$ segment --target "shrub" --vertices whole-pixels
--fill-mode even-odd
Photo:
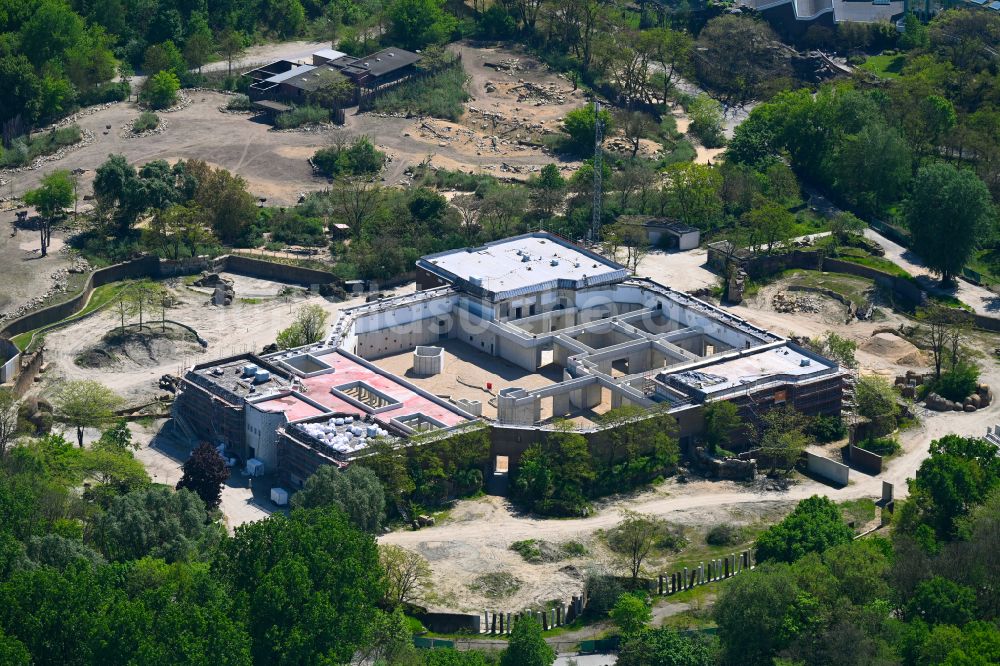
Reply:
[[[840,440],[847,436],[847,429],[842,419],[838,414],[831,416],[819,416],[813,419],[807,430],[808,434],[816,438],[816,440],[822,443],[826,443]]]
[[[279,129],[289,129],[296,128],[311,124],[319,124],[329,122],[329,111],[320,107],[310,106],[302,106],[285,113],[279,114],[275,120],[275,126]]]
[[[725,145],[725,136],[723,130],[723,119],[721,105],[716,101],[706,95],[699,95],[692,100],[688,107],[691,123],[689,127],[689,132],[698,138],[706,148],[717,148]]]
[[[124,81],[120,82],[102,84],[80,92],[78,96],[78,102],[80,106],[88,106],[113,102],[123,101],[127,99],[131,93],[131,87],[129,83]]]
[[[452,66],[428,78],[416,79],[404,83],[376,99],[373,104],[373,110],[384,113],[415,113],[458,122],[464,110],[463,105],[470,97],[466,89],[468,77],[461,66]]]
[[[175,73],[167,71],[162,71],[147,79],[142,92],[142,98],[148,105],[154,109],[168,108],[174,105],[177,99],[177,94],[180,88],[180,82]]]
[[[373,175],[378,173],[383,167],[386,157],[385,153],[377,150],[368,137],[362,136],[349,146],[334,146],[317,151],[313,158],[314,163],[321,172],[330,177],[334,177],[342,175]]]
[[[715,546],[733,546],[742,543],[745,538],[745,530],[728,522],[712,527],[707,534],[705,539],[707,544]]]
[[[589,103],[583,107],[569,112],[564,117],[563,128],[570,138],[570,148],[584,154],[592,153],[595,139],[595,111],[593,103]],[[605,137],[609,135],[613,128],[612,115],[605,107],[599,114]]]
[[[155,129],[159,126],[159,117],[154,113],[146,111],[148,112],[142,112],[133,124],[133,133],[139,133]]]
[[[857,447],[871,452],[881,456],[888,456],[897,453],[901,450],[901,446],[894,438],[888,437],[883,437],[879,438],[872,438],[856,444]]]
[[[237,111],[249,111],[252,107],[251,101],[247,95],[239,94],[230,98],[226,106],[226,110]]]
[[[978,384],[980,371],[976,365],[967,362],[961,361],[951,370],[942,373],[941,377],[933,383],[933,390],[942,396],[950,400],[961,402],[975,391]]]
[[[35,135],[18,137],[12,141],[11,146],[0,155],[0,167],[15,167],[27,165],[38,157],[54,153],[63,147],[75,144],[82,139],[82,131],[78,125],[71,125]]]

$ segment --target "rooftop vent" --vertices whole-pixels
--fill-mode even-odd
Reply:
[[[388,55],[388,57],[393,57],[396,55],[392,52],[389,52]]]
[[[800,367],[806,367],[811,365],[811,360],[807,358],[804,358],[800,360]]]
[[[522,254],[522,260],[521,258],[522,263],[527,262],[529,262],[531,259],[530,255],[526,253]]]
[[[553,266],[558,266],[559,264],[559,260],[555,258],[550,261],[550,265]]]

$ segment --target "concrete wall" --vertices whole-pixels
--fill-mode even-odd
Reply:
[[[849,474],[850,468],[846,465],[807,451],[805,454],[808,471],[841,486],[846,486],[849,481]]]
[[[16,346],[8,340],[0,338],[0,361],[2,361],[2,365],[0,365],[0,384],[2,384],[13,381],[19,368],[20,358],[20,353]]]
[[[265,463],[265,473],[275,472],[278,465],[277,443],[278,439],[277,429],[288,423],[283,412],[267,412],[257,408],[252,404],[247,404],[244,409],[246,450],[248,456],[255,457]]]
[[[851,466],[867,474],[876,475],[882,472],[883,466],[883,458],[875,453],[857,447],[852,444],[849,449],[849,457]]]
[[[444,359],[445,357],[443,348],[430,346],[418,346],[414,349],[413,356],[413,370],[414,374],[422,376],[433,376],[439,374],[443,371],[445,363]]]
[[[439,341],[439,330],[448,331],[451,315],[443,317],[434,317],[397,325],[380,330],[357,334],[354,353],[366,359],[371,360],[413,350],[416,346],[429,345]],[[443,328],[438,325],[441,319],[447,322]]]

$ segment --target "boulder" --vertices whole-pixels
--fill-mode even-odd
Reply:
[[[964,411],[967,412],[975,412],[977,408],[973,405],[969,404],[964,406]]]

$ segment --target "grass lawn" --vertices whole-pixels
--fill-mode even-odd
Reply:
[[[789,279],[790,284],[816,288],[827,289],[842,295],[857,305],[861,305],[868,301],[867,292],[875,287],[874,281],[864,278],[837,273],[825,273],[817,271],[795,269],[785,273],[782,277]]]
[[[874,501],[868,498],[862,498],[860,499],[847,501],[839,503],[839,507],[844,520],[849,523],[853,522],[858,526],[862,526],[875,519],[876,515],[876,505]]]
[[[854,263],[865,266],[888,273],[895,276],[906,278],[911,276],[905,270],[884,257],[878,257],[871,255],[859,248],[854,248],[847,247],[840,248],[840,252],[837,258],[847,262]]]
[[[881,78],[892,79],[898,77],[905,63],[905,55],[878,55],[868,57],[861,67],[872,72]]]

